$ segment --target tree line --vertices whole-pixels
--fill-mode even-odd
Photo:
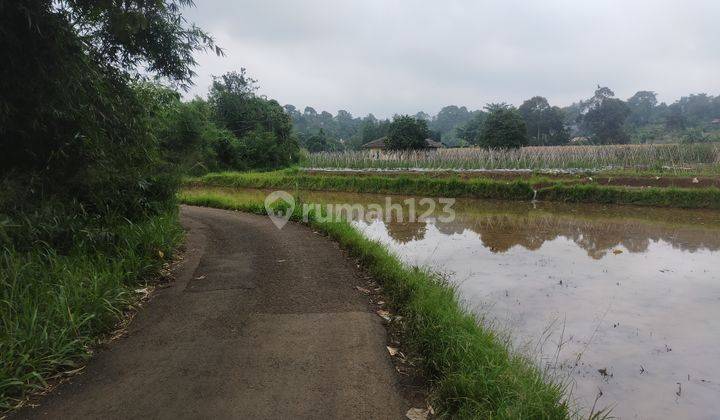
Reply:
[[[136,84],[135,89],[148,105],[147,112],[164,158],[179,172],[185,174],[200,174],[212,171],[232,170],[271,169],[288,166],[298,160],[299,148],[290,117],[276,101],[257,94],[258,86],[256,80],[251,78],[243,67],[239,72],[231,72],[215,77],[206,97],[196,97],[189,101],[183,101],[177,91],[159,84],[145,81]]]
[[[503,103],[489,104],[481,110],[472,110],[454,105],[444,107],[433,117],[421,111],[409,117],[425,122],[430,137],[452,147],[476,145],[490,147],[513,147],[525,145],[608,144],[690,142],[720,141],[720,97],[706,94],[695,94],[683,97],[671,104],[658,103],[656,92],[641,90],[626,100],[618,99],[610,88],[598,86],[592,97],[565,107],[552,106],[547,99],[541,96],[532,97],[517,107]],[[285,110],[291,118],[300,146],[312,152],[359,149],[365,143],[388,135],[393,119],[379,119],[372,114],[362,118],[353,116],[347,110],[339,110],[335,116],[326,111],[319,112],[308,106],[302,112],[292,105],[285,105]]]
[[[179,92],[192,85],[195,52],[202,51],[223,54],[210,35],[184,19],[179,10],[190,3],[184,0],[131,0],[123,2],[98,2],[86,0],[69,0],[62,2],[0,2],[0,104],[0,247],[30,248],[39,241],[61,250],[81,241],[76,237],[91,231],[87,225],[106,226],[144,220],[175,210],[175,193],[181,176],[220,170],[270,169],[287,166],[298,160],[299,148],[292,120],[278,102],[257,94],[257,82],[242,70],[215,77],[206,97],[183,101]]]

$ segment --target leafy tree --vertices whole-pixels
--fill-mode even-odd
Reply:
[[[298,159],[298,148],[297,141],[292,132],[292,122],[289,116],[277,102],[256,95],[256,81],[247,76],[244,68],[240,73],[231,72],[214,79],[208,99],[219,125],[228,129],[240,140],[245,150],[241,158],[249,167],[262,168],[273,168],[290,164]]]
[[[146,105],[152,131],[159,143],[164,158],[183,173],[198,175],[211,171],[224,170],[246,170],[252,166],[243,154],[244,144],[230,131],[217,125],[213,110],[207,101],[197,98],[188,102],[182,102],[178,93],[171,89],[157,84],[145,82],[137,84],[135,88],[139,96]]]
[[[560,108],[550,106],[546,98],[537,96],[525,101],[518,110],[525,122],[527,127],[527,134],[530,144],[535,145],[556,145],[567,144],[569,137],[564,122],[564,116]]]
[[[527,131],[525,123],[521,115],[515,108],[503,103],[499,104],[490,104],[485,107],[488,114],[482,126],[477,142],[478,145],[489,148],[516,148],[524,146],[528,144]]]
[[[476,145],[479,144],[479,140],[485,121],[487,118],[487,113],[478,110],[474,115],[467,123],[457,128],[456,129],[456,137],[467,143]]]
[[[628,123],[636,127],[640,127],[648,124],[652,121],[655,108],[657,105],[657,93],[650,91],[639,91],[627,100],[627,104],[629,108],[630,112],[628,119]]]
[[[334,118],[334,122],[337,130],[337,135],[340,140],[347,140],[358,133],[359,128],[361,123],[359,119],[355,119],[350,112],[343,110],[339,110]]]
[[[684,97],[683,97],[674,104],[680,108],[681,113],[689,125],[694,126],[699,126],[712,120],[712,119],[720,117],[720,110],[717,106],[718,99],[703,93],[701,94],[694,94]]]
[[[687,119],[683,114],[682,109],[679,103],[676,103],[669,106],[666,113],[665,118],[665,125],[667,129],[675,131],[684,130],[688,124]]]
[[[24,186],[14,189],[20,196],[3,201],[3,205],[12,206],[46,202],[53,197],[82,206],[84,212],[114,212],[132,218],[161,207],[174,195],[167,169],[162,165],[157,145],[143,116],[145,106],[129,85],[142,71],[165,78],[182,86],[191,84],[194,51],[209,48],[221,52],[208,35],[182,18],[178,9],[189,2],[180,0],[129,0],[121,2],[68,0],[60,2],[46,1],[0,2],[0,106],[0,178]]]
[[[442,108],[439,112],[429,123],[429,128],[433,131],[439,133],[442,140],[450,145],[456,145],[458,142],[457,133],[456,129],[466,124],[473,116],[465,106],[459,107],[455,105],[450,105]]]
[[[185,168],[187,163],[195,158],[194,154],[201,146],[203,125],[207,123],[207,114],[203,112],[203,106],[197,103],[182,103],[179,93],[172,89],[155,83],[145,82],[139,82],[134,85],[135,94],[145,103],[146,116],[150,121],[153,132],[166,159],[177,166]]]
[[[425,112],[423,111],[419,111],[413,116],[417,119],[421,119],[423,120],[430,121],[431,120],[431,116]]]
[[[303,144],[308,151],[313,153],[317,152],[326,151],[330,149],[329,141],[323,129],[321,129],[316,133],[311,135],[304,139]]]
[[[583,104],[585,112],[582,118],[582,127],[590,136],[592,141],[597,144],[607,144],[626,143],[630,140],[624,129],[625,122],[630,113],[629,107],[621,100],[614,98],[614,92],[608,88],[598,86],[594,96]]]
[[[314,108],[307,106],[304,110],[303,115],[311,117],[315,117],[317,116],[317,112]]]
[[[422,149],[426,147],[426,140],[430,135],[430,131],[425,120],[419,119],[406,115],[394,117],[388,128],[388,134],[386,144],[389,149],[395,150],[418,149]]]
[[[361,136],[362,144],[369,142],[388,135],[390,125],[390,121],[386,120],[378,120],[373,114],[369,114],[366,118],[363,119],[361,131]]]

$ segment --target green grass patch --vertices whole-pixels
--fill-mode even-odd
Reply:
[[[538,199],[549,201],[576,202],[610,204],[620,204],[646,206],[667,207],[720,209],[720,189],[714,188],[693,189],[677,188],[635,188],[609,187],[591,184],[587,185],[568,185],[556,184],[549,187],[543,188],[538,191]]]
[[[288,189],[326,191],[340,191],[364,193],[377,193],[456,197],[495,198],[522,200],[530,200],[533,196],[533,189],[529,183],[521,181],[501,182],[484,179],[461,180],[457,177],[441,178],[410,176],[389,177],[377,176],[354,177],[338,175],[308,175],[294,171],[278,171],[263,173],[243,173],[235,172],[213,173],[197,178],[192,178],[185,182],[190,185],[196,185],[230,187]]]
[[[538,419],[561,419],[572,417],[564,386],[548,377],[527,357],[510,351],[503,336],[486,327],[460,304],[455,289],[438,275],[405,265],[382,245],[366,238],[347,222],[329,222],[311,215],[309,224],[336,241],[354,257],[381,283],[393,309],[404,319],[403,338],[404,344],[421,357],[423,372],[431,384],[433,405],[441,414],[455,418]],[[191,194],[181,194],[181,201],[188,204],[244,211],[261,214],[267,213],[262,203],[243,200],[214,192],[193,190]],[[275,182],[289,182],[287,178],[267,177],[265,187],[288,187]],[[301,205],[296,207],[291,219],[300,221],[302,217]],[[243,184],[249,177],[232,177]]]
[[[322,174],[306,174],[296,169],[262,173],[244,173],[234,172],[212,173],[201,177],[185,179],[186,185],[246,188],[355,192],[362,193],[397,194],[438,197],[461,197],[531,201],[537,188],[537,199],[549,201],[619,204],[666,207],[720,209],[720,188],[646,188],[605,186],[597,184],[566,184],[559,180],[546,187],[535,186],[536,179],[527,180],[505,181],[480,178],[462,179],[456,176],[448,177],[434,177],[430,175],[384,176],[357,176]]]
[[[117,326],[124,313],[141,295],[136,290],[155,274],[181,240],[183,234],[175,213],[153,217],[137,225],[126,221],[110,228],[104,227],[90,233],[84,229],[75,235],[71,249],[60,251],[46,243],[36,242],[31,248],[17,249],[10,242],[5,245],[0,240],[0,411],[12,408],[31,391],[43,388],[51,378],[78,367],[90,354],[89,350],[97,340]],[[0,239],[13,229],[20,229],[24,226],[0,223]]]

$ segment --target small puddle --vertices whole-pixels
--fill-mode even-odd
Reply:
[[[368,237],[384,243],[409,264],[428,267],[446,274],[457,285],[464,302],[500,331],[508,331],[515,348],[535,358],[540,366],[570,384],[573,398],[580,407],[591,408],[598,397],[597,407],[614,407],[612,415],[622,418],[716,418],[720,405],[720,212],[537,202],[531,203],[459,199],[454,207],[458,215],[452,223],[433,220],[415,223],[374,220],[353,222]],[[384,204],[384,196],[362,194],[302,192],[304,202]],[[229,194],[262,200],[267,192],[256,190],[223,190]],[[406,197],[393,196],[399,204]]]

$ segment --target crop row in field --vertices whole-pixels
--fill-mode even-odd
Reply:
[[[688,170],[712,166],[717,167],[720,163],[720,143],[702,143],[696,144],[618,145],[594,146],[561,146],[529,147],[509,149],[456,148],[433,151],[389,151],[385,152],[363,151],[328,152],[314,153],[307,156],[304,165],[311,168],[386,169],[449,169],[480,170],[515,169],[538,170],[599,170],[632,168]]]

